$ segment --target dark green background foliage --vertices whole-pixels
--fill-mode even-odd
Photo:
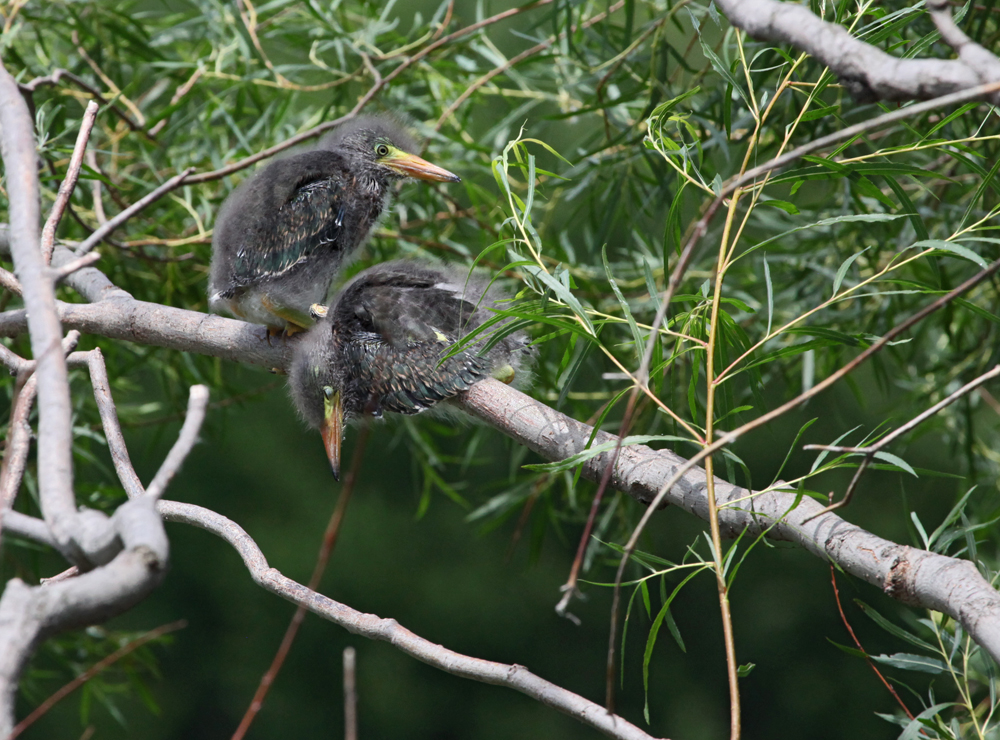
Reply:
[[[685,2],[628,0],[606,18],[607,3],[559,0],[448,42],[402,72],[367,108],[405,113],[428,143],[425,156],[463,176],[461,186],[406,185],[357,267],[406,253],[501,271],[540,350],[532,394],[567,413],[617,431],[629,382],[603,375],[638,366],[634,328],[644,340],[668,266],[720,182],[781,152],[892,108],[858,104],[811,59],[739,38],[711,6]],[[996,116],[970,105],[911,120],[799,163],[715,217],[671,312],[671,329],[716,345],[716,374],[747,352],[716,391],[715,429],[732,430],[825,377],[890,328],[997,256]],[[59,238],[81,240],[96,224],[91,184],[102,181],[104,206],[112,215],[188,165],[208,172],[347,113],[374,81],[436,39],[513,5],[448,3],[278,0],[255,7],[258,49],[234,2],[43,2],[20,7],[1,43],[4,62],[22,82],[66,68],[108,97],[137,130],[103,106],[91,144],[101,173],[86,169]],[[368,444],[360,481],[322,591],[360,610],[390,616],[431,641],[474,656],[523,664],[555,683],[601,701],[611,590],[586,584],[579,628],[553,614],[595,489],[569,471],[545,473],[521,467],[539,461],[490,429],[422,416],[378,425]],[[39,652],[23,688],[23,712],[133,634],[182,617],[188,627],[117,666],[51,712],[26,736],[72,738],[93,723],[97,737],[216,738],[232,733],[275,649],[293,608],[256,588],[227,544],[199,531],[171,524],[172,572],[152,598],[114,623],[54,641]],[[190,384],[207,383],[213,399],[202,439],[168,496],[212,508],[242,524],[284,574],[305,581],[336,495],[318,438],[296,419],[279,377],[200,356],[84,337],[104,349],[132,457],[144,480],[150,479],[178,429]],[[835,608],[828,566],[797,549],[758,543],[732,583],[738,662],[757,666],[742,682],[746,736],[894,738],[900,729],[873,714],[900,712],[864,662],[831,644],[851,644]],[[771,484],[802,425],[813,419],[780,474],[808,492],[842,492],[857,460],[802,452],[803,443],[859,444],[896,426],[998,362],[996,281],[942,310],[838,386],[736,444],[732,456],[717,458],[719,474],[758,489]],[[368,737],[427,738],[596,737],[596,733],[512,691],[462,681],[310,617],[251,734],[256,737],[338,737],[341,725],[340,654],[349,643],[358,649],[361,735]],[[890,447],[893,458],[867,473],[847,517],[884,537],[919,546],[972,487],[972,495],[932,545],[945,553],[977,557],[989,577],[996,560],[997,517],[998,423],[988,395],[972,394]],[[150,207],[101,247],[100,269],[138,298],[203,311],[213,216],[228,193],[253,170],[179,189]],[[687,584],[669,610],[679,640],[661,631],[649,664],[649,732],[683,738],[715,738],[726,732],[728,702],[715,580],[706,571]],[[914,712],[936,701],[989,701],[993,670],[959,632],[840,576],[846,613],[870,654],[921,653],[939,662],[918,673],[883,665]],[[854,2],[826,3],[827,15],[895,55],[948,58],[921,11],[903,3],[881,4],[856,17]],[[66,78],[33,94],[47,208],[64,172],[88,93]],[[705,429],[705,345],[665,334],[655,354],[651,388],[681,420]],[[111,510],[122,500],[85,375],[75,373],[77,486],[82,501]],[[710,559],[702,522],[670,509],[655,516],[640,549],[674,562]],[[652,620],[638,599],[631,610],[619,703],[624,716],[644,726],[643,656]],[[51,554],[8,540],[2,574],[36,580],[63,568]],[[642,511],[628,497],[611,495],[599,514],[598,538],[622,544]],[[681,425],[647,401],[629,432],[691,438]],[[876,626],[853,601],[857,597],[934,647],[921,649]],[[960,22],[988,48],[996,43],[996,14],[974,8]],[[939,736],[977,735],[962,703],[942,710]],[[585,578],[612,581],[617,553],[594,542]],[[673,570],[648,581],[653,617],[685,573]],[[515,54],[550,42],[505,73],[482,79]],[[717,326],[710,323],[715,278],[723,274]],[[34,512],[32,471],[17,505]],[[939,635],[956,668],[954,679],[936,654]],[[659,442],[690,456],[693,442]],[[719,244],[733,249],[719,270]],[[635,564],[629,578],[651,574]]]

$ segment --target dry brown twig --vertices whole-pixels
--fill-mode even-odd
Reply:
[[[188,623],[184,620],[179,620],[154,629],[131,641],[96,663],[71,681],[67,683],[46,699],[27,716],[16,725],[6,740],[13,740],[25,731],[60,701],[103,671],[129,654],[142,646],[167,634],[184,628]]]

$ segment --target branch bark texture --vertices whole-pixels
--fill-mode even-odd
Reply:
[[[965,37],[961,45],[956,48],[958,59],[904,59],[895,57],[853,36],[840,25],[822,20],[802,4],[777,0],[716,0],[716,4],[732,24],[758,39],[792,46],[814,57],[830,68],[859,102],[870,102],[875,100],[900,101],[931,98],[1000,80],[1000,62],[994,55]],[[987,98],[992,102],[1000,102],[1000,95],[994,93]],[[958,41],[952,33],[944,37],[947,43]]]

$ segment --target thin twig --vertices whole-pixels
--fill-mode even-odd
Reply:
[[[50,268],[49,274],[55,283],[60,282],[70,275],[79,270],[92,265],[101,259],[101,254],[98,252],[90,252],[90,253],[64,264],[57,268]]]
[[[160,499],[170,482],[196,443],[204,419],[209,398],[208,386],[194,385],[189,390],[189,399],[186,418],[174,445],[164,460],[154,478],[146,489],[146,495],[154,499]]]
[[[194,85],[204,72],[204,68],[199,66],[190,77],[188,80],[178,87],[168,104],[167,109],[171,108],[179,103],[182,98],[192,89]],[[155,136],[166,126],[170,117],[168,114],[148,130],[150,135]]]
[[[40,86],[57,86],[63,77],[67,78],[80,88],[93,95],[102,105],[107,106],[134,132],[143,132],[142,126],[137,124],[122,110],[118,106],[113,104],[109,105],[108,99],[102,94],[100,90],[75,74],[64,69],[57,69],[48,75],[36,78],[19,86],[22,91],[31,94]]]
[[[20,486],[26,466],[30,445],[32,431],[28,421],[37,391],[37,376],[33,373],[20,382],[20,390],[16,394],[10,417],[3,461],[0,471],[0,511],[11,510]]]
[[[170,179],[102,225],[77,247],[75,251],[77,255],[84,255],[111,233],[119,226],[141,210],[184,182],[195,168],[189,167],[181,173]]]
[[[43,258],[46,264],[50,263],[53,250],[56,230],[76,185],[89,138],[96,119],[99,106],[93,101],[89,101],[84,112],[79,133],[74,148],[65,176],[59,188],[49,216],[42,230],[41,243]]]
[[[10,291],[16,295],[21,296],[22,294],[22,286],[14,274],[0,266],[0,286]]]
[[[110,389],[110,385],[105,362],[100,347],[85,353],[90,374],[93,391],[102,423],[103,430],[117,475],[128,497],[133,498],[143,495],[145,491],[131,461],[120,425],[115,404]]]
[[[180,620],[162,626],[152,630],[126,644],[103,659],[62,687],[46,699],[23,720],[15,726],[7,740],[13,740],[50,710],[54,705],[101,672],[132,652],[149,642],[158,639],[164,635],[184,628],[187,624],[186,620]]]
[[[346,647],[343,652],[343,676],[345,731],[343,740],[357,740],[358,736],[356,676],[356,650],[352,647]]]
[[[370,431],[370,420],[364,416],[364,421],[352,459],[351,466],[346,476],[336,505],[328,523],[307,588],[311,591],[317,590],[339,536],[348,503],[354,490]],[[231,740],[242,740],[260,710],[267,695],[283,665],[306,615],[307,607],[300,603],[288,626],[271,664],[261,680],[251,702]]]
[[[864,454],[865,458],[859,466],[841,500],[828,506],[805,521],[848,505],[852,499],[862,474],[879,451],[901,436],[905,434],[936,413],[1000,374],[1000,364],[974,379],[894,431],[871,445],[863,447],[844,447],[817,445],[805,445],[804,450],[828,450],[832,451]]]
[[[106,223],[108,219],[104,208],[102,194],[102,181],[98,178],[91,179],[91,189],[94,213],[99,227]],[[88,149],[85,158],[87,165],[96,172],[100,173],[96,158],[96,155],[92,149]]]
[[[866,662],[901,707],[910,720],[914,719],[913,715],[896,691],[875,665],[867,651],[863,647],[848,620],[842,606],[836,579],[836,568],[830,564],[831,582],[839,614],[844,625],[851,637],[856,647],[863,655]]]
[[[326,122],[270,148],[222,168],[192,176],[186,181],[192,184],[216,180],[234,173],[298,144],[316,137],[329,130],[355,117],[384,87],[390,83],[406,69],[422,59],[438,48],[466,35],[516,15],[551,4],[555,0],[536,0],[536,2],[501,12],[458,30],[429,44],[420,51],[401,62],[391,73],[376,81],[362,97],[350,112],[332,121]]]

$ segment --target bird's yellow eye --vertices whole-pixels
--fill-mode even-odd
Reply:
[[[325,397],[329,399],[333,396],[334,392],[333,388],[329,386],[324,386],[323,390]]]
[[[384,157],[388,156],[389,152],[389,148],[385,143],[381,143],[376,146],[375,151],[378,157]]]

